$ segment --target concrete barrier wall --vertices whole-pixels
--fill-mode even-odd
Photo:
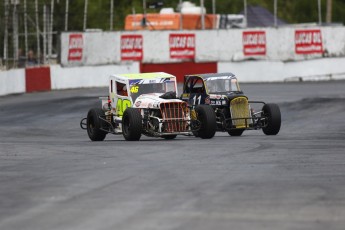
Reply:
[[[303,81],[316,80],[334,80],[345,79],[345,58],[323,58],[319,59],[292,62],[270,61],[257,61],[235,62],[218,62],[218,72],[232,72],[239,78],[241,82],[278,82],[294,80]]]
[[[140,72],[140,65],[136,62],[131,62],[120,65],[109,65],[99,66],[77,67],[62,68],[60,65],[56,65],[12,70],[4,71],[0,71],[0,96],[11,94],[43,91],[78,88],[89,87],[99,87],[108,85],[108,78],[111,73],[136,73]]]
[[[260,28],[246,29],[191,31],[148,31],[96,32],[74,33],[62,33],[61,38],[61,62],[63,66],[77,66],[100,65],[111,64],[115,63],[119,64],[123,62],[121,59],[121,36],[126,35],[137,35],[142,36],[142,43],[139,48],[143,55],[139,61],[146,63],[172,63],[181,62],[186,60],[171,57],[169,39],[171,35],[178,34],[195,36],[195,44],[192,45],[196,55],[187,61],[204,62],[235,62],[247,60],[290,61],[295,61],[308,60],[318,58],[325,56],[332,57],[345,57],[345,27],[281,27],[279,28]],[[249,54],[245,52],[244,33],[263,33],[263,41],[265,50],[263,54]],[[320,49],[316,52],[297,53],[296,48],[296,33],[302,32],[303,37],[303,42]],[[73,59],[69,56],[73,50],[82,53],[80,60]],[[313,40],[314,32],[321,37],[319,43]],[[80,42],[71,42],[76,34],[80,36]],[[251,39],[248,44],[255,47],[256,39]]]
[[[63,68],[59,65],[51,65],[51,87],[53,90],[58,89],[83,88],[84,87],[99,87],[108,85],[108,79],[110,74],[117,73],[119,74],[124,73],[136,73],[140,72],[140,67],[138,62],[134,62],[121,65],[115,65],[95,66],[79,67]]]
[[[25,70],[23,69],[15,69],[17,70],[1,71],[0,72],[0,96],[11,94],[19,93],[23,93],[26,91],[25,84]]]

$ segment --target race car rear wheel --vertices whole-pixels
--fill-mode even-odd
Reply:
[[[107,132],[106,132],[100,129],[105,126],[105,122],[98,118],[103,116],[105,116],[104,111],[98,108],[92,108],[94,109],[90,109],[87,116],[87,131],[89,138],[93,141],[102,141],[105,139]]]
[[[233,130],[229,130],[228,133],[230,136],[241,136],[244,131],[244,129],[231,129]]]
[[[122,121],[122,129],[124,138],[128,141],[137,141],[140,139],[142,132],[142,117],[139,110],[135,108],[127,108],[123,114]]]
[[[165,135],[161,137],[167,140],[171,140],[176,138],[178,136],[176,135]]]
[[[265,135],[275,135],[279,133],[281,125],[281,113],[278,105],[276,104],[265,104],[262,109],[263,117],[266,117],[266,127],[265,125],[262,129]]]
[[[214,111],[211,106],[207,105],[198,105],[195,109],[195,110],[197,114],[197,118],[201,123],[201,127],[197,132],[193,132],[195,136],[199,137],[203,139],[209,139],[213,137],[215,135],[217,127],[216,120],[216,116]]]

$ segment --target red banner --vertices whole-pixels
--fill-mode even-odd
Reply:
[[[70,34],[69,39],[69,48],[68,57],[68,61],[80,61],[82,60],[83,50],[83,35],[81,34]]]
[[[266,35],[265,31],[244,31],[242,35],[243,47],[243,52],[245,56],[256,55],[266,55]]]
[[[169,37],[170,57],[170,58],[175,59],[194,59],[195,57],[195,34],[170,34]]]
[[[322,38],[321,32],[318,28],[318,30],[296,30],[295,33],[295,50],[296,54],[308,54],[319,53],[323,53]]]
[[[121,60],[128,60],[141,61],[143,58],[143,36],[141,35],[122,35],[121,38]]]

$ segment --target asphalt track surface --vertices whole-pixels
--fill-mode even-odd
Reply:
[[[278,136],[266,136],[260,131],[247,131],[240,137],[231,137],[226,133],[217,133],[213,139],[204,140],[193,137],[179,136],[174,140],[144,137],[138,142],[126,142],[122,136],[108,135],[104,142],[91,142],[85,131],[79,128],[79,120],[85,116],[89,108],[100,106],[97,97],[106,95],[107,88],[68,90],[0,97],[0,230],[93,230],[97,229],[128,230],[179,229],[183,230],[196,229],[200,230],[243,229],[267,230],[274,229],[310,229],[314,230],[345,229],[345,81],[313,83],[242,84],[242,88],[251,99],[278,103],[282,113],[282,129]]]

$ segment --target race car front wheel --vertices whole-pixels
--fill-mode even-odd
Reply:
[[[98,108],[92,108],[94,109],[90,109],[87,116],[87,121],[86,123],[87,127],[87,131],[89,138],[93,141],[102,141],[105,139],[107,132],[106,132],[100,129],[104,126],[104,123],[106,123],[99,118],[99,117],[103,117],[105,116],[104,111]]]
[[[195,109],[195,110],[197,114],[197,119],[201,122],[201,126],[199,130],[195,132],[193,132],[195,136],[199,137],[203,139],[209,139],[213,137],[215,135],[217,127],[216,120],[216,116],[214,111],[211,106],[207,105],[198,105]]]
[[[278,105],[276,104],[265,104],[262,109],[262,116],[266,119],[264,127],[262,129],[265,135],[276,135],[279,133],[281,125],[281,113]]]
[[[137,141],[140,139],[142,132],[142,117],[139,110],[135,108],[127,108],[123,114],[122,121],[122,129],[124,138],[128,141]]]

